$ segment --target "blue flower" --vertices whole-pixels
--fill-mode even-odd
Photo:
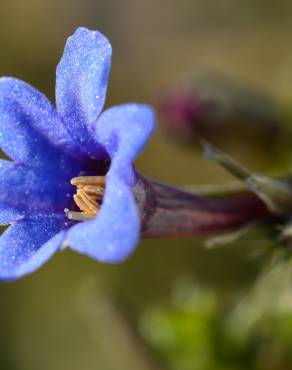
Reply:
[[[114,263],[124,260],[134,249],[140,239],[140,216],[132,190],[137,180],[137,176],[132,162],[141,151],[152,133],[154,125],[154,115],[152,109],[147,106],[138,104],[126,104],[113,107],[101,113],[105,99],[111,60],[111,44],[101,33],[80,28],[67,41],[63,56],[57,68],[56,93],[56,110],[46,97],[29,85],[17,79],[4,77],[0,79],[0,147],[12,160],[0,160],[0,225],[10,224],[0,238],[0,280],[14,280],[37,269],[57,251],[66,246],[99,261]],[[90,189],[100,195],[90,197]],[[85,176],[94,176],[92,184]],[[70,182],[79,186],[74,196],[75,187]],[[80,219],[85,221],[79,222],[73,219]],[[73,196],[79,208],[74,203]]]

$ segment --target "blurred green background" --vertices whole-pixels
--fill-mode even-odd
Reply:
[[[125,263],[118,266],[102,265],[67,250],[57,255],[39,271],[17,282],[0,285],[0,370],[77,370],[174,369],[181,370],[230,369],[292,369],[292,323],[290,275],[290,264],[283,252],[269,253],[273,245],[266,236],[256,232],[229,246],[208,250],[200,240],[142,240],[134,255]],[[292,105],[292,2],[287,0],[168,0],[70,0],[0,0],[0,75],[10,75],[27,81],[54,99],[55,68],[61,56],[66,39],[79,25],[102,31],[113,44],[113,59],[107,105],[132,101],[149,103],[155,105],[162,91],[190,72],[209,70],[225,74],[274,96],[285,106]],[[159,128],[136,165],[145,175],[177,185],[197,185],[227,182],[232,178],[214,163],[202,161],[200,153],[175,145]],[[266,171],[275,167],[267,153],[255,154],[242,146],[233,153],[253,170]],[[288,151],[283,157],[291,158]]]

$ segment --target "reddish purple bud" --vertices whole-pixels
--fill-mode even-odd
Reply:
[[[178,139],[185,141],[190,139],[190,141],[197,140],[201,137],[201,119],[204,109],[203,104],[200,99],[192,94],[186,89],[179,89],[171,91],[162,98],[159,104],[159,111],[160,113],[166,128],[172,136],[178,136]]]
[[[162,96],[158,104],[161,121],[166,131],[175,138],[186,144],[196,144],[203,138],[208,140],[218,145],[231,141],[237,143],[244,141],[250,146],[254,143],[274,143],[280,138],[285,138],[286,131],[281,125],[277,104],[271,97],[219,75],[210,74],[191,78],[173,87]]]

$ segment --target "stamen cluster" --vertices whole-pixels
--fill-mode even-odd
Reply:
[[[73,220],[80,221],[85,221],[94,218],[97,214],[99,212],[105,189],[105,176],[82,176],[71,179],[70,183],[78,188],[73,198],[80,211],[71,211],[67,209],[64,210],[68,218]]]

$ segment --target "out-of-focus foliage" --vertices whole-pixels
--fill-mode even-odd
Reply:
[[[243,369],[256,370],[278,370],[291,369],[292,355],[291,349],[292,335],[291,261],[278,263],[263,273],[250,293],[238,303],[230,305],[227,310],[224,304],[224,300],[214,291],[190,284],[184,281],[175,289],[172,301],[163,305],[147,310],[141,324],[142,333],[148,342],[170,369],[193,370],[210,370],[214,369],[227,370]]]

